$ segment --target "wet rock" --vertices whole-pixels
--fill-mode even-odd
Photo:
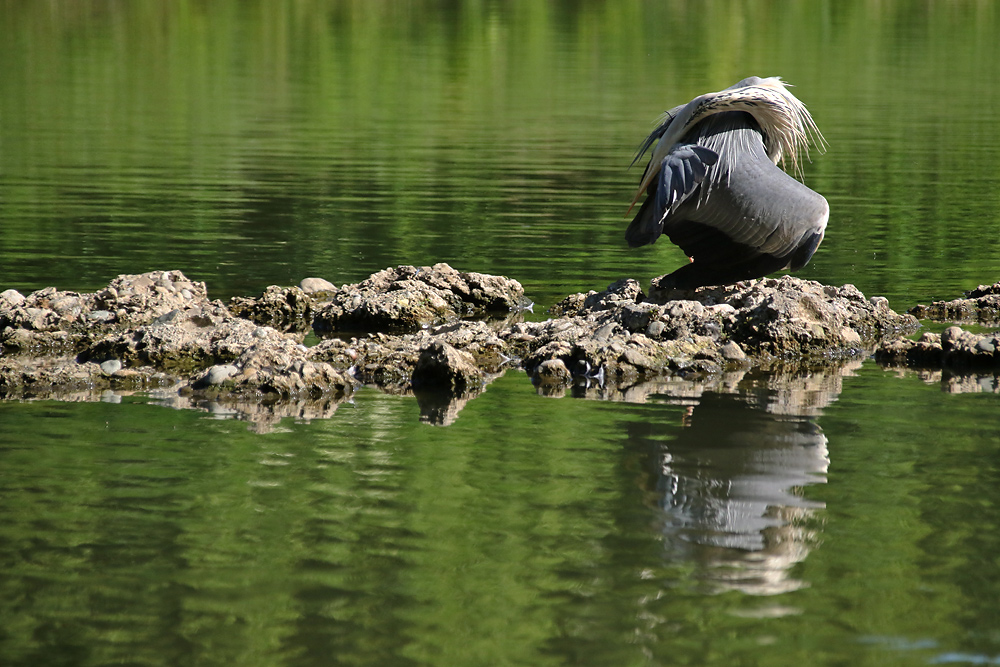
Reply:
[[[458,272],[445,264],[386,269],[357,284],[336,288],[318,279],[303,280],[303,288],[268,287],[258,298],[236,298],[227,305],[209,300],[203,283],[194,283],[175,270],[119,277],[93,295],[46,289],[24,296],[11,289],[0,293],[0,339],[9,351],[31,352],[1,359],[0,381],[15,391],[52,382],[101,388],[155,385],[164,377],[174,378],[177,392],[188,399],[218,406],[228,401],[338,401],[359,382],[397,393],[415,392],[429,423],[448,423],[489,378],[510,368],[523,368],[545,395],[597,392],[605,396],[629,396],[643,386],[682,376],[689,382],[784,359],[801,364],[827,363],[871,349],[880,339],[897,337],[917,324],[912,317],[895,314],[881,298],[866,299],[854,286],[833,287],[789,277],[681,292],[660,290],[655,280],[648,297],[635,279],[618,280],[606,289],[568,296],[552,310],[559,315],[542,322],[524,322],[518,314],[503,321],[470,321],[467,316],[499,311],[508,314],[528,305],[519,283],[502,277]],[[308,349],[299,343],[310,321],[320,333],[355,332],[354,338],[330,337]],[[39,350],[59,350],[61,360],[35,372],[29,363]],[[968,348],[985,355],[996,341],[979,339]],[[957,333],[946,335],[959,349],[969,347]]]
[[[974,322],[993,323],[1000,322],[1000,281],[992,285],[981,285],[976,288],[965,293],[966,298],[947,301],[936,301],[929,305],[918,305],[911,308],[908,312],[917,318],[948,322]]]
[[[431,343],[421,351],[413,371],[411,381],[414,391],[432,389],[457,394],[462,394],[481,388],[484,382],[483,372],[479,369],[471,355],[440,341],[436,341]]]
[[[268,326],[281,331],[305,332],[312,326],[313,300],[303,289],[296,287],[284,288],[272,285],[266,288],[259,298],[233,297],[228,306],[233,314],[261,325]]]
[[[112,330],[119,330],[148,323],[171,310],[197,307],[209,304],[204,283],[191,282],[180,271],[155,271],[143,274],[117,276],[106,288],[91,294],[60,291],[53,287],[39,290],[19,299],[7,290],[8,298],[0,300],[0,346],[24,350],[78,350]]]
[[[913,368],[944,369],[963,371],[980,368],[1000,368],[1000,354],[996,351],[1000,343],[1000,334],[977,334],[966,331],[955,325],[944,330],[941,334],[925,333],[917,340],[899,339],[885,343],[875,353],[875,360],[883,366],[905,366]]]
[[[454,422],[463,407],[481,392],[486,379],[483,373],[476,365],[472,356],[441,341],[434,341],[425,347],[420,353],[412,373],[412,389],[420,407],[421,421],[435,425],[448,425]]]
[[[728,361],[735,362],[742,362],[746,360],[747,356],[739,345],[735,341],[730,341],[725,343],[720,350],[722,357]]]
[[[435,342],[440,342],[468,354],[481,371],[492,374],[499,373],[513,361],[507,354],[507,346],[494,330],[484,322],[457,322],[411,334],[392,336],[382,334],[345,341],[341,339],[326,339],[310,349],[311,358],[329,362],[336,368],[348,372],[361,383],[379,386],[397,393],[409,391],[411,387],[411,378],[422,350]]]
[[[178,386],[178,378],[151,367],[123,368],[118,360],[109,360],[101,364],[94,362],[81,362],[73,355],[45,355],[41,356],[15,355],[0,356],[0,398],[7,399],[13,398],[22,399],[99,400],[101,394],[107,390],[146,391],[157,388]]]
[[[339,331],[360,332],[413,332],[430,325],[455,320],[462,317],[493,312],[508,312],[527,304],[522,287],[517,281],[502,277],[475,273],[461,273],[444,263],[428,267],[402,266],[383,270],[355,285],[345,286],[334,295],[332,301],[317,312],[312,325],[319,334]]]
[[[239,373],[239,368],[232,364],[222,364],[209,367],[202,378],[203,383],[198,386],[217,386],[223,384],[225,381]]]
[[[572,380],[572,376],[563,360],[558,357],[546,359],[537,364],[533,370],[532,377],[538,382],[550,384],[569,384]]]

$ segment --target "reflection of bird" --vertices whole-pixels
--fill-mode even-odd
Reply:
[[[824,141],[805,106],[787,90],[779,78],[750,77],[723,91],[702,95],[669,111],[639,149],[636,161],[658,140],[632,205],[646,192],[646,200],[625,233],[631,248],[655,242],[663,232],[690,257],[692,262],[675,271],[659,284],[663,287],[692,288],[704,285],[726,284],[759,277],[786,268],[797,270],[806,265],[822,240],[829,215],[827,200],[784,172],[776,163],[790,163],[793,171],[801,177],[800,156],[807,155],[810,141],[822,148]]]

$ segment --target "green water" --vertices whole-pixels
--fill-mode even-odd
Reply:
[[[422,422],[419,402],[366,389],[319,415],[293,408],[265,420],[156,396],[72,396],[73,401],[0,402],[0,665],[314,665],[347,664],[524,665],[883,665],[1000,663],[1000,428],[996,376],[954,378],[883,371],[869,361],[838,370],[724,377],[703,385],[677,380],[636,389],[627,402],[592,400],[599,391],[540,397],[522,373],[507,372],[442,428]],[[117,274],[179,268],[222,298],[317,276],[350,283],[389,265],[448,262],[460,270],[505,274],[521,280],[539,313],[563,296],[629,276],[645,281],[683,263],[683,253],[665,243],[633,252],[624,247],[625,212],[639,173],[625,167],[661,111],[752,74],[784,76],[812,112],[831,147],[805,167],[806,183],[829,198],[832,213],[826,241],[801,276],[887,296],[897,310],[1000,279],[1000,5],[981,1],[621,2],[93,2],[0,0],[0,288],[97,290]]]

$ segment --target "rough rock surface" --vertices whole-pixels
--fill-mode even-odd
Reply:
[[[509,346],[523,357],[524,368],[540,383],[564,382],[566,374],[589,381],[627,384],[662,373],[714,373],[728,367],[777,358],[807,360],[844,358],[870,352],[880,340],[917,329],[916,318],[892,312],[884,298],[867,299],[852,284],[838,288],[786,276],[728,286],[667,293],[653,289],[653,300],[645,298],[636,280],[620,280],[603,291],[569,296],[552,309],[564,317],[540,323],[516,323],[504,334]]]
[[[24,297],[15,290],[7,290],[0,294],[0,346],[23,350],[74,350],[108,332],[124,330],[149,323],[171,311],[207,307],[209,303],[205,283],[189,281],[180,271],[155,271],[137,275],[120,275],[103,289],[91,294],[59,291],[54,287],[42,289]]]
[[[318,333],[328,333],[336,331],[371,332],[413,332],[430,325],[491,312],[507,312],[530,305],[519,282],[507,278],[476,273],[462,273],[442,262],[431,267],[400,266],[383,270],[354,285],[346,285],[334,294],[331,302],[318,310],[312,324]]]
[[[0,396],[52,396],[60,387],[91,396],[107,391],[157,391],[194,405],[268,404],[266,415],[285,414],[274,401],[320,403],[317,414],[330,410],[360,382],[393,392],[416,394],[425,421],[439,424],[453,421],[461,407],[499,374],[514,367],[526,370],[543,394],[556,395],[570,390],[610,397],[641,396],[640,386],[656,386],[680,377],[708,380],[784,362],[802,368],[860,358],[884,340],[897,338],[918,326],[914,317],[893,312],[882,297],[867,299],[854,286],[832,287],[790,277],[682,292],[665,292],[655,280],[648,298],[636,280],[622,279],[602,291],[571,295],[552,308],[553,317],[541,322],[523,321],[521,310],[529,305],[519,282],[502,277],[460,272],[443,263],[430,267],[402,266],[381,271],[359,283],[338,288],[320,278],[305,279],[299,287],[268,287],[259,297],[210,302],[204,284],[192,282],[177,270],[119,277],[94,294],[79,294],[47,288],[25,296],[11,289],[0,293]],[[310,348],[300,344],[309,328],[326,338]],[[507,316],[490,322],[466,319],[488,313]],[[315,414],[301,403],[299,414]]]
[[[1000,281],[991,285],[981,285],[965,294],[967,298],[948,301],[936,301],[929,305],[918,305],[911,308],[908,312],[917,318],[948,322],[976,322],[993,323],[1000,322]]]
[[[305,332],[311,328],[313,309],[313,298],[300,287],[283,288],[276,286],[268,286],[259,298],[241,297],[234,297],[230,300],[229,309],[236,316],[247,319],[255,323],[282,331]]]
[[[925,333],[917,340],[899,339],[887,342],[876,351],[875,358],[881,364],[887,366],[897,366],[901,365],[924,368],[949,368],[955,370],[1000,367],[1000,334],[977,334],[966,331],[956,325],[944,330],[941,334]]]

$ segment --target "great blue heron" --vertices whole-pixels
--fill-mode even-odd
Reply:
[[[823,238],[829,214],[828,201],[776,166],[789,163],[793,172],[801,178],[800,157],[807,156],[810,142],[822,148],[825,142],[808,111],[779,78],[750,77],[722,91],[702,95],[667,112],[641,146],[633,164],[658,140],[632,203],[633,207],[645,190],[647,197],[625,234],[630,247],[654,243],[663,232],[692,260],[660,281],[660,286],[688,289],[706,285],[720,285],[760,277],[785,268],[797,271],[808,263]]]

